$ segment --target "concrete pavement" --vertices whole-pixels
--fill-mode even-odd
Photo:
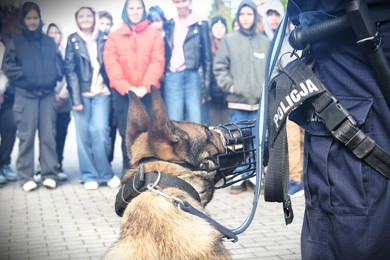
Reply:
[[[106,187],[101,187],[94,191],[86,191],[79,182],[76,143],[74,124],[72,119],[65,149],[64,168],[69,177],[68,181],[61,183],[57,189],[49,190],[42,186],[37,190],[26,194],[16,182],[10,182],[0,186],[0,260],[7,259],[56,259],[100,259],[106,251],[118,237],[120,218],[114,213],[114,203],[117,190]],[[304,197],[292,199],[295,216],[294,222],[286,227],[284,223],[282,205],[278,203],[265,203],[261,196],[254,220],[248,230],[239,235],[239,240],[235,243],[226,241],[225,244],[234,259],[300,259],[300,234],[304,205]],[[228,189],[218,190],[207,208],[211,216],[222,224],[230,228],[236,228],[245,220],[251,207],[253,196],[248,192],[236,195],[229,194]],[[115,148],[115,158],[112,165],[115,172],[119,172],[121,167],[120,139],[118,136]],[[18,142],[14,149],[12,166],[14,170]]]

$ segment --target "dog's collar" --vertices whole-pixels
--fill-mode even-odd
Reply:
[[[144,172],[142,165],[138,172],[128,179],[127,183],[121,187],[116,196],[115,209],[117,215],[122,216],[128,204],[136,197],[141,193],[148,190],[148,185],[157,183],[159,188],[163,189],[171,187],[180,189],[185,191],[195,199],[200,202],[201,202],[200,196],[196,190],[190,184],[183,180],[175,176],[168,174],[153,172]]]

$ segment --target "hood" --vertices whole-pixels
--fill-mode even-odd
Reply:
[[[19,17],[20,27],[21,29],[23,34],[27,39],[32,40],[36,40],[40,39],[43,33],[42,28],[43,30],[43,22],[41,18],[41,14],[39,6],[35,3],[31,2],[25,2],[20,9],[18,19]],[[32,10],[36,10],[40,18],[40,24],[36,31],[29,31],[24,21],[24,19],[27,13]]]
[[[282,4],[279,0],[272,0],[270,1],[266,1],[265,5],[264,6],[264,13],[262,14],[263,18],[262,20],[263,20],[264,29],[265,33],[269,39],[272,39],[274,35],[274,32],[271,27],[267,18],[267,13],[269,10],[273,10],[279,13],[281,17],[282,20],[283,18],[285,13],[284,8]]]
[[[89,38],[85,36],[85,35],[81,30],[78,25],[76,33],[86,42],[89,42],[89,40],[94,41],[98,38],[99,32],[99,27],[98,25],[99,17],[98,13],[95,13],[95,24],[93,30],[92,36],[91,39],[87,39]],[[77,24],[77,22],[75,23]]]
[[[133,28],[133,24],[131,23],[126,11],[128,2],[132,0],[126,0],[124,6],[122,10],[122,14],[121,17],[124,23],[126,23],[131,29]],[[141,19],[140,23],[147,19],[147,14],[144,1],[142,0],[141,1],[143,7],[144,13],[142,20]]]
[[[256,34],[256,27],[259,16],[257,11],[257,7],[255,3],[251,0],[243,0],[239,5],[237,10],[236,17],[235,17],[239,25],[239,31],[245,35],[252,36]],[[239,14],[241,10],[244,6],[247,6],[251,8],[254,12],[254,23],[251,28],[252,29],[248,30],[243,29],[241,24],[240,23],[239,18]]]

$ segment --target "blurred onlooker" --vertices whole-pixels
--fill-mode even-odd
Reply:
[[[1,68],[0,71],[0,184],[5,183],[8,181],[13,181],[17,180],[17,176],[12,169],[10,165],[11,163],[11,155],[14,145],[16,137],[16,126],[14,122],[12,107],[14,100],[14,89],[9,83],[7,78]],[[5,47],[2,41],[2,39],[0,36],[0,67],[3,62],[3,59],[5,51]],[[3,24],[0,18],[0,32],[2,32]]]
[[[186,119],[185,112],[189,121],[200,123],[202,121],[201,112],[202,101],[204,102],[210,97],[209,90],[212,64],[212,60],[209,28],[207,19],[202,17],[194,12],[191,8],[192,0],[172,0],[177,12],[174,17],[168,22],[165,37],[168,44],[166,52],[166,70],[163,91],[165,101],[168,115],[171,120],[182,121]],[[201,81],[198,72],[201,66],[204,88],[202,89]]]
[[[218,86],[213,73],[212,74],[210,87],[211,99],[209,103],[210,125],[218,125],[222,124],[227,123],[228,119],[228,112],[226,100],[226,94]],[[227,32],[227,26],[226,19],[220,16],[214,16],[211,21],[211,46],[212,56],[215,57],[216,53],[220,46],[222,39]]]
[[[113,18],[111,14],[107,11],[100,11],[99,14],[99,30],[106,33],[110,32],[113,25]]]
[[[266,1],[266,2],[263,8],[263,21],[264,31],[267,37],[272,40],[273,36],[279,25],[284,15],[284,8],[280,0],[273,0],[271,1]]]
[[[250,0],[243,0],[239,5],[236,16],[239,26],[239,30],[225,35],[217,52],[214,61],[213,71],[218,85],[227,95],[227,100],[229,111],[229,122],[237,122],[243,120],[256,120],[264,82],[265,70],[265,66],[269,45],[269,40],[262,34],[256,32],[256,24],[258,17],[256,5]],[[249,189],[253,189],[254,185],[250,180],[238,182],[231,186],[231,193],[236,194]]]
[[[22,32],[8,41],[3,62],[3,69],[9,80],[15,88],[15,99],[13,107],[14,117],[17,128],[17,135],[19,139],[19,152],[16,164],[17,173],[23,189],[28,192],[37,188],[37,183],[33,180],[34,170],[34,150],[35,134],[38,129],[40,153],[39,157],[43,186],[53,189],[57,187],[57,158],[55,136],[56,111],[55,106],[55,88],[57,81],[63,78],[63,66],[60,54],[54,40],[42,32],[43,25],[39,6],[32,2],[25,2],[21,8],[19,18]]]
[[[259,14],[258,19],[256,27],[256,31],[260,33],[264,33],[264,29],[263,18],[264,20],[263,13],[264,7],[267,0],[259,0],[255,0],[255,1],[257,8],[258,16]],[[275,1],[273,0],[268,0],[269,1]]]
[[[145,6],[143,0],[127,0],[124,5],[122,13],[122,17],[123,23],[121,27],[109,34],[104,52],[104,60],[111,86],[114,99],[115,114],[119,132],[122,139],[123,170],[129,169],[130,163],[130,158],[128,157],[126,143],[126,135],[128,111],[129,106],[128,91],[133,91],[141,100],[149,111],[151,107],[151,99],[150,90],[151,84],[160,88],[160,81],[162,77],[165,63],[164,52],[164,43],[160,33],[156,28],[150,26],[146,16]]]
[[[63,164],[62,166],[64,149],[68,126],[70,122],[71,118],[70,113],[71,109],[71,105],[69,95],[67,88],[66,78],[64,76],[63,79],[57,83],[55,90],[56,92],[56,107],[57,111],[56,130],[56,148],[58,160],[58,180],[66,180],[67,176],[63,169]],[[61,30],[58,25],[52,23],[48,25],[47,31],[47,35],[53,38],[55,42],[58,47],[60,52],[63,59],[65,58],[65,49],[62,44],[63,34]]]
[[[155,5],[149,8],[148,19],[150,22],[150,26],[157,28],[161,33],[161,35],[164,39],[165,35],[165,28],[167,20],[163,11],[161,8],[161,7]]]
[[[117,188],[120,184],[120,180],[114,174],[108,161],[108,155],[111,145],[109,134],[110,92],[108,86],[108,82],[103,63],[103,52],[106,39],[106,33],[98,31],[98,18],[94,10],[90,7],[82,7],[76,11],[75,16],[77,27],[77,31],[68,36],[65,59],[66,77],[71,99],[76,128],[77,143],[81,180],[86,190],[93,190],[98,188],[102,184],[106,184],[112,188]]]
[[[110,127],[110,134],[109,134],[111,142],[111,148],[108,155],[108,159],[110,164],[111,164],[114,158],[115,145],[117,130],[117,124],[115,116],[114,100],[113,95],[111,95],[110,104],[110,117],[109,121]],[[111,14],[107,11],[100,11],[99,14],[99,30],[106,33],[110,33],[113,25],[113,18]]]

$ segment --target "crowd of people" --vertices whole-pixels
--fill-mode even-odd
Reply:
[[[75,13],[76,31],[68,36],[66,48],[61,47],[62,32],[58,25],[50,23],[45,34],[39,5],[28,1],[19,8],[19,32],[10,37],[3,37],[0,43],[0,60],[2,64],[0,75],[0,183],[19,180],[22,190],[29,192],[38,188],[38,182],[50,189],[55,189],[58,182],[68,179],[63,167],[63,154],[69,122],[75,120],[80,174],[80,180],[86,190],[96,190],[101,185],[118,188],[123,172],[114,173],[111,167],[116,133],[120,135],[124,170],[130,166],[126,144],[127,113],[129,105],[127,94],[130,90],[139,97],[146,108],[150,109],[150,90],[152,85],[160,89],[165,100],[169,119],[216,125],[239,120],[257,119],[265,76],[265,67],[271,41],[284,15],[284,8],[279,0],[241,0],[232,24],[228,26],[226,17],[216,16],[209,19],[191,10],[192,0],[171,0],[177,11],[172,19],[167,19],[159,6],[153,6],[147,10],[142,0],[128,0],[124,2],[121,27],[111,32],[113,22],[111,14],[105,11],[97,12],[91,7],[81,7]],[[390,194],[389,181],[374,169],[358,159],[331,136],[322,123],[317,120],[312,110],[304,108],[293,111],[292,118],[297,124],[287,121],[290,170],[289,195],[305,193],[306,205],[302,231],[302,259],[336,259],[341,258],[384,259],[390,255],[387,219],[390,214],[389,200]],[[314,41],[309,52],[316,60],[313,70],[334,96],[338,97],[357,119],[354,126],[362,128],[373,139],[389,151],[389,112],[382,94],[363,50],[356,43],[356,36],[352,30],[323,40]],[[297,0],[288,5],[290,21],[301,29],[346,14],[345,1],[317,1]],[[367,1],[371,11],[382,11],[376,24],[376,34],[370,38],[363,39],[384,52],[389,61],[389,5],[383,1]],[[249,178],[230,187],[233,194],[253,189],[253,184]],[[39,141],[39,172],[34,166],[34,143],[37,130]],[[11,167],[11,153],[17,137],[19,142],[15,171]],[[360,140],[351,142],[347,146],[360,146]],[[285,38],[284,49],[289,47]],[[356,138],[362,137],[361,130]]]
[[[114,188],[119,186],[123,172],[114,173],[111,167],[117,130],[119,132],[124,171],[130,166],[126,143],[127,114],[129,103],[127,96],[128,91],[133,91],[142,101],[146,108],[150,108],[150,89],[152,85],[160,89],[166,104],[168,116],[172,120],[186,120],[198,123],[217,125],[241,120],[256,119],[264,79],[265,63],[271,38],[285,12],[279,0],[277,7],[264,1],[243,0],[239,6],[230,33],[226,18],[217,15],[209,19],[191,9],[192,0],[172,0],[177,12],[172,19],[167,20],[161,7],[153,6],[147,10],[142,0],[126,0],[121,17],[123,21],[121,27],[111,32],[114,17],[107,11],[96,12],[92,7],[82,7],[75,11],[76,31],[67,37],[66,48],[61,44],[64,36],[59,25],[50,22],[44,33],[40,8],[35,2],[26,2],[19,9],[19,30],[2,46],[2,77],[0,93],[4,101],[1,107],[1,167],[0,182],[19,180],[24,191],[28,192],[38,188],[37,182],[50,189],[57,188],[57,181],[66,181],[67,175],[63,168],[63,156],[68,126],[72,117],[75,123],[80,174],[80,180],[86,190],[96,190],[101,184]],[[12,171],[10,156],[17,135],[19,142],[19,151],[16,161],[16,171]],[[231,192],[235,194],[253,188],[253,183],[249,181],[232,186]],[[38,167],[35,167],[34,148],[35,135],[38,130],[39,150]]]

